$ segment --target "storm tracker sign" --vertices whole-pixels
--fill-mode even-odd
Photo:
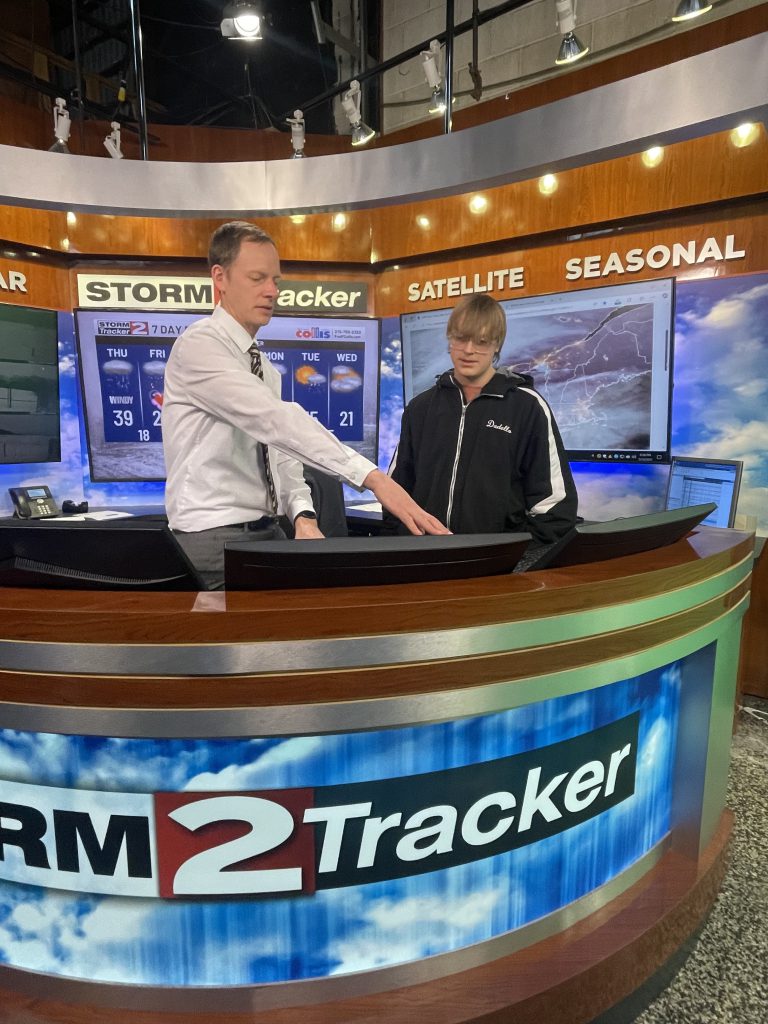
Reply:
[[[634,793],[639,719],[637,712],[606,726],[559,743],[507,757],[414,776],[327,786],[264,791],[123,793],[64,789],[4,781],[0,812],[0,878],[52,888],[129,896],[166,898],[290,895],[407,877],[488,858],[565,831],[616,806]]]

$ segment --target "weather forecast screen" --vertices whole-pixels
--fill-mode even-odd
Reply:
[[[555,414],[569,458],[574,461],[668,462],[669,448],[674,299],[674,280],[664,279],[502,301],[507,320],[507,334],[499,364],[533,377],[534,386],[548,402]],[[430,387],[436,375],[448,366],[445,331],[450,309],[403,315],[402,320],[403,363],[406,400]]]
[[[100,482],[163,480],[165,475],[162,441],[162,417],[165,367],[175,340],[201,314],[151,311],[75,311],[89,455],[92,480]],[[370,320],[276,317],[260,333],[257,340],[282,377],[282,398],[296,402],[354,449],[375,462],[377,447],[379,322]]]
[[[378,443],[379,365],[379,321],[367,319],[335,319],[275,316],[259,333],[258,338],[262,351],[282,376],[282,399],[296,402],[346,444],[376,463]]]

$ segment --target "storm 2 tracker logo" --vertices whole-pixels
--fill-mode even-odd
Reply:
[[[136,897],[183,898],[291,895],[410,876],[485,859],[566,831],[626,800],[634,793],[639,711],[596,730],[553,745],[499,759],[415,776],[329,786],[246,792],[160,792],[152,794],[72,790],[4,781],[0,812],[0,878],[47,887]]]

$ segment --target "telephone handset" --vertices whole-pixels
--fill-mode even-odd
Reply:
[[[57,516],[61,514],[49,488],[45,485],[36,485],[31,487],[17,487],[8,489],[15,507],[15,516],[22,518],[43,518]]]

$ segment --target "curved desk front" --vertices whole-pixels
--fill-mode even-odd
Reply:
[[[725,793],[741,620],[748,603],[753,537],[702,527],[686,539],[656,552],[566,570],[407,586],[220,595],[0,590],[0,1021],[364,1022],[589,1021],[616,1005],[630,1013],[633,992],[644,991],[695,934],[720,885],[730,829]]]

